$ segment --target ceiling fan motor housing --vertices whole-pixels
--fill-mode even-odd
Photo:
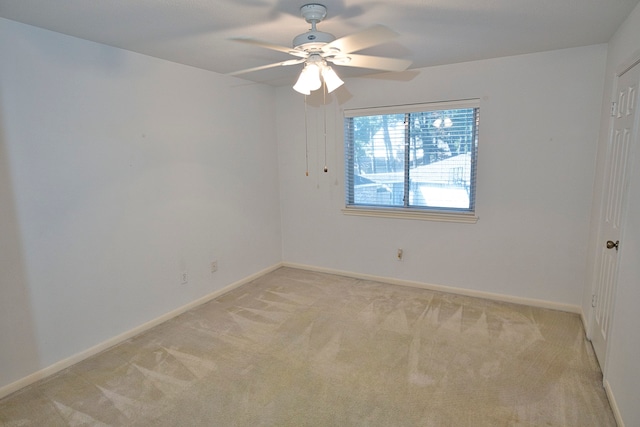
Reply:
[[[311,30],[303,34],[296,36],[293,40],[293,47],[296,49],[306,51],[310,50],[319,49],[324,45],[329,43],[337,39],[332,34],[324,32]]]

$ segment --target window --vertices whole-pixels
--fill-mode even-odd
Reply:
[[[345,110],[345,128],[346,206],[345,213],[362,215],[393,216],[466,222],[475,222],[476,162],[478,143],[479,105],[477,100],[351,110]]]

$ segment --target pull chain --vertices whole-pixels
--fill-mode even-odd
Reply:
[[[306,171],[305,175],[309,177],[309,173],[308,150],[308,123],[307,102],[307,95],[304,95],[304,99],[305,121],[305,155],[306,167]]]
[[[326,83],[323,78],[323,98],[324,120],[324,172],[326,173],[328,172],[327,161],[327,115],[326,94],[327,94],[326,87]]]

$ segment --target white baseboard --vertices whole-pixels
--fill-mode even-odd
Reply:
[[[41,370],[35,372],[14,382],[0,388],[0,398],[7,396],[35,382],[50,376],[79,362],[97,354],[179,315],[200,305],[258,278],[284,265],[281,262],[224,287],[165,314],[159,317],[105,341],[81,352],[59,361]]]
[[[590,341],[591,341],[591,328],[587,318],[585,315],[584,311],[581,306],[580,309],[580,316],[585,334],[586,338]]]
[[[610,386],[609,382],[605,379],[603,383],[613,414],[618,427],[625,427],[625,424],[622,418],[621,414]]]
[[[543,300],[533,299],[473,290],[446,286],[425,283],[394,278],[339,270],[286,262],[282,266],[318,272],[333,274],[349,277],[393,284],[455,294],[517,304],[556,310],[578,314],[582,315],[582,310],[580,306],[576,305],[566,304]]]

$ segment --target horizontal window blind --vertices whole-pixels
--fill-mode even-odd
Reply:
[[[346,207],[373,207],[422,210],[441,212],[445,211],[473,213],[475,208],[476,162],[478,146],[479,106],[477,99],[452,102],[362,109],[345,111],[345,127]]]

